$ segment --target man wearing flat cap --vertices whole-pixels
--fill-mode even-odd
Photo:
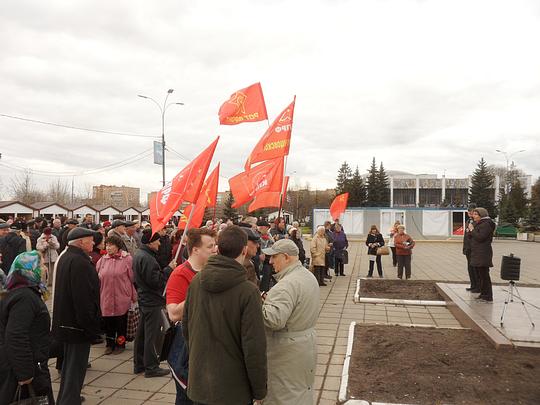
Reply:
[[[260,238],[258,234],[254,232],[251,228],[241,227],[242,231],[246,234],[248,239],[247,246],[247,253],[243,265],[246,269],[248,282],[249,281],[258,286],[259,282],[258,275],[258,270],[256,267],[254,259],[257,254],[257,251],[259,247],[259,242]]]
[[[68,248],[58,257],[54,285],[52,331],[57,341],[64,345],[64,357],[61,374],[61,382],[57,404],[77,405],[81,403],[80,395],[85,378],[91,343],[98,338],[101,332],[100,327],[101,316],[100,303],[100,285],[97,273],[89,255],[93,248],[94,242],[94,231],[81,227],[77,227],[68,232],[67,238]]]
[[[60,253],[64,250],[67,245],[67,238],[71,230],[77,227],[78,223],[77,219],[72,218],[67,220],[65,226],[61,231],[59,240],[60,244]]]
[[[264,405],[279,405],[283,404],[310,405],[314,403],[313,391],[317,355],[315,326],[319,309],[319,285],[313,274],[306,269],[298,259],[299,249],[291,239],[280,239],[267,249],[263,249],[264,254],[271,257],[270,261],[276,273],[277,284],[266,294],[262,308],[267,340],[268,376],[268,394],[264,401]]]
[[[127,222],[121,219],[116,219],[111,223],[111,228],[108,232],[107,236],[112,236],[114,235],[121,239],[123,244],[122,248],[125,252],[129,252],[128,247],[129,242],[130,244],[130,239],[126,232]]]
[[[161,310],[165,308],[166,302],[164,295],[164,291],[169,277],[176,265],[174,259],[163,270],[158,262],[157,256],[160,245],[160,236],[158,232],[154,233],[151,229],[144,229],[141,239],[142,247],[135,252],[133,259],[133,271],[137,288],[140,318],[134,345],[134,373],[136,374],[144,372],[146,378],[165,376],[170,370],[159,367],[160,363],[158,355],[161,351],[161,337],[160,333],[161,319]]]
[[[26,251],[26,240],[20,235],[23,228],[27,225],[22,222],[17,221],[9,225],[6,223],[1,225],[2,229],[0,232],[5,235],[0,240],[0,267],[4,272],[7,275],[16,256]]]

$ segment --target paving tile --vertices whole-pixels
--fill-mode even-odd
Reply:
[[[134,379],[137,375],[124,374],[111,372],[103,375],[90,383],[91,386],[100,387],[118,388],[122,388]]]
[[[113,394],[110,398],[124,399],[128,399],[139,400],[144,401],[150,398],[153,394],[152,392],[124,389],[120,389],[113,393]],[[120,403],[120,401],[117,402]]]
[[[90,385],[87,385],[83,387],[82,394],[84,396],[99,398],[102,400],[112,395],[112,394],[117,390],[113,388],[95,387],[94,387]]]
[[[124,387],[127,389],[136,390],[157,392],[165,386],[169,382],[171,377],[163,377],[145,378],[144,375],[139,375]]]
[[[149,400],[149,402],[169,403],[174,403],[175,401],[176,395],[169,394],[163,393],[160,392],[153,395]]]
[[[123,360],[106,359],[102,357],[91,362],[91,369],[97,371],[109,371],[118,366],[124,362]]]
[[[338,391],[324,389],[321,393],[321,399],[337,401],[338,395]]]
[[[172,394],[176,394],[176,386],[174,380],[172,380],[164,386],[159,392],[164,393]]]
[[[330,364],[327,369],[326,371],[326,375],[329,376],[337,376],[341,377],[343,369],[343,366],[341,365]]]
[[[328,354],[332,352],[333,346],[321,345],[317,345],[317,352],[321,354]]]
[[[105,374],[105,372],[92,369],[87,369],[86,372],[84,383],[84,384],[88,384]]]

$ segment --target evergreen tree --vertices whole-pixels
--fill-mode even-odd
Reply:
[[[366,205],[372,207],[377,206],[380,199],[378,184],[379,183],[378,170],[376,164],[375,157],[373,157],[372,163],[370,169],[368,170],[367,185],[367,194]]]
[[[348,205],[352,207],[360,207],[365,205],[367,197],[366,190],[363,180],[359,172],[358,165],[355,171],[350,182],[349,197]]]
[[[535,231],[540,230],[540,178],[538,178],[532,188],[531,198],[529,207],[527,211],[527,215],[525,220],[526,230],[529,231]]]
[[[524,187],[522,187],[521,182],[517,178],[512,184],[509,193],[509,197],[513,204],[516,210],[516,214],[517,214],[519,218],[524,218],[527,213],[527,209],[528,201]]]
[[[389,181],[382,162],[381,161],[378,173],[378,180],[379,198],[379,202],[378,206],[385,207],[390,207],[390,194]]]
[[[500,200],[499,205],[499,223],[502,224],[511,224],[509,225],[517,226],[519,222],[520,216],[516,207],[515,203],[510,194],[503,193]]]
[[[228,219],[230,219],[234,221],[238,218],[238,213],[237,209],[232,207],[234,203],[234,197],[230,191],[225,202],[225,206],[223,212],[224,216]]]
[[[477,168],[472,175],[472,183],[469,195],[469,203],[474,203],[478,207],[482,207],[488,210],[489,214],[493,218],[497,216],[494,200],[494,190],[493,188],[494,178],[485,161],[482,156]]]
[[[350,190],[350,183],[352,179],[352,171],[350,167],[346,161],[341,165],[341,166],[338,172],[337,180],[336,193],[337,196]]]

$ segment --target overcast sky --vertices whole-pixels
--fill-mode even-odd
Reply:
[[[162,122],[157,106],[136,96],[145,94],[162,102],[168,88],[175,89],[169,101],[183,102],[186,106],[171,106],[166,115],[166,140],[170,147],[190,159],[221,134],[213,165],[222,161],[221,191],[229,188],[226,179],[240,172],[247,156],[268,125],[264,122],[219,127],[217,110],[233,91],[260,80],[271,120],[297,95],[292,140],[287,172],[292,176],[290,185],[310,183],[311,187],[334,187],[337,170],[344,160],[365,171],[374,155],[387,169],[452,176],[468,176],[483,155],[489,164],[505,165],[505,159],[494,150],[524,151],[513,158],[520,169],[536,177],[540,175],[540,1],[526,1],[417,1],[399,0],[345,1],[158,1],[4,1],[0,18],[0,114],[110,131],[159,136]],[[43,171],[68,173],[102,167],[126,159],[151,149],[153,139],[77,131],[0,117],[0,163]],[[77,191],[95,183],[139,186],[143,194],[160,187],[161,170],[149,156],[130,165],[97,174],[74,177]],[[0,165],[0,198],[9,197],[8,186],[16,171]],[[168,151],[167,178],[171,178],[188,162]],[[34,175],[35,182],[43,185],[56,177]]]

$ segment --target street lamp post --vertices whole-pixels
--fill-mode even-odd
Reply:
[[[525,150],[521,150],[511,153],[510,154],[505,151],[498,149],[497,148],[496,152],[503,154],[506,160],[506,164],[505,183],[505,194],[508,193],[509,185],[509,162],[511,157],[519,153],[525,152]]]
[[[143,95],[137,95],[139,97],[150,100],[156,104],[159,109],[161,113],[162,135],[162,185],[165,186],[165,138],[164,127],[165,113],[169,106],[174,105],[184,105],[184,103],[179,102],[175,102],[167,104],[168,97],[173,93],[174,89],[169,89],[164,99],[163,106],[159,104],[156,100],[151,97]]]

